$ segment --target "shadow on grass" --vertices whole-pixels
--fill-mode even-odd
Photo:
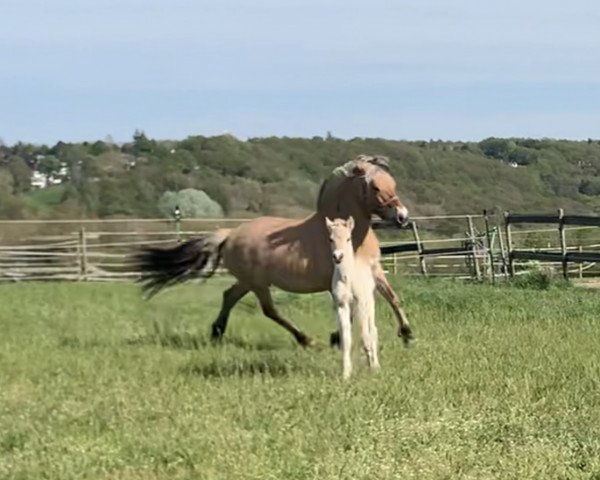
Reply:
[[[204,378],[254,377],[256,376],[283,377],[287,376],[303,368],[300,365],[288,362],[274,355],[268,355],[263,358],[257,358],[245,359],[237,358],[213,360],[204,364],[192,363],[181,368],[180,372],[185,375],[198,376]]]
[[[187,332],[171,332],[167,333],[163,332],[136,336],[126,340],[126,344],[135,346],[154,345],[172,349],[185,350],[197,350],[209,348],[214,348],[230,346],[249,351],[273,351],[288,348],[285,344],[263,341],[250,341],[236,337],[232,337],[224,338],[218,341],[211,340],[208,336],[200,334]]]
[[[58,340],[58,346],[65,348],[78,348],[85,349],[97,347],[104,347],[108,345],[108,342],[93,338],[86,339],[75,336],[61,336]]]

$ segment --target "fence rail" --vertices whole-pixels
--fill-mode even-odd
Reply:
[[[565,232],[592,229],[600,225],[600,217],[558,214],[524,214],[506,213],[504,217],[504,230],[491,223],[492,218],[485,211],[481,214],[452,215],[414,218],[409,228],[394,231],[394,240],[381,243],[382,263],[385,269],[393,274],[434,276],[495,280],[522,273],[525,262],[535,261],[545,265],[563,264],[563,274],[593,275],[600,274],[596,264],[600,264],[600,240],[587,246],[567,245]],[[113,219],[115,220],[17,221],[0,220],[0,281],[53,280],[88,281],[133,281],[141,275],[130,262],[129,257],[133,250],[144,245],[173,245],[180,241],[212,231],[217,228],[239,224],[249,219],[185,219],[180,222],[162,219]],[[540,246],[524,248],[521,239],[531,234],[542,234],[558,231],[558,247]],[[457,227],[455,234],[450,237],[433,236],[433,223],[453,221]],[[516,228],[528,224],[558,223],[559,228],[533,229]],[[568,263],[578,263],[577,270],[568,270]],[[382,222],[374,222],[378,229],[383,227]]]
[[[529,260],[561,263],[564,279],[569,277],[568,263],[600,262],[600,252],[584,251],[582,246],[577,247],[578,252],[570,252],[567,244],[566,225],[574,225],[580,227],[600,227],[600,217],[596,216],[572,215],[565,215],[563,209],[558,209],[557,214],[514,214],[509,212],[505,212],[505,228],[508,246],[509,271],[511,276],[515,276],[515,260]],[[560,250],[549,251],[514,249],[512,243],[512,234],[511,225],[524,223],[551,224],[557,224],[558,241]]]

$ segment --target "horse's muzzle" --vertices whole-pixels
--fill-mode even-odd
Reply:
[[[402,228],[408,225],[409,221],[409,216],[408,211],[406,207],[399,207],[396,212],[396,216],[395,220],[398,227]]]
[[[342,260],[344,255],[343,252],[335,251],[333,254],[333,260],[335,264],[340,264]]]

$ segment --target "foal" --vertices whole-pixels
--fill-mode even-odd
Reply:
[[[331,292],[335,306],[342,353],[342,373],[344,378],[348,378],[351,373],[351,352],[352,336],[351,317],[358,317],[361,325],[363,347],[365,351],[369,366],[374,369],[379,367],[377,351],[378,345],[377,332],[374,320],[375,314],[375,306],[374,299],[375,283],[370,266],[364,265],[355,258],[352,243],[352,231],[354,227],[354,220],[351,215],[348,220],[336,219],[332,221],[326,217],[326,224],[329,235],[334,269],[331,284]]]

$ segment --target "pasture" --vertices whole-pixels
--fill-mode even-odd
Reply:
[[[378,297],[377,322],[380,332],[382,372],[370,374],[360,349],[353,352],[354,374],[346,383],[340,377],[340,355],[336,349],[304,350],[285,331],[261,315],[254,299],[247,296],[233,312],[224,343],[215,347],[208,341],[209,327],[219,309],[221,293],[230,280],[220,276],[203,285],[185,285],[165,291],[148,303],[140,299],[138,287],[128,284],[54,283],[0,285],[0,478],[7,479],[338,479],[547,478],[600,479],[600,297],[596,291],[554,285],[545,290],[420,279],[394,280],[418,340],[408,350],[396,336],[391,310]],[[328,295],[300,296],[275,291],[275,300],[282,313],[325,342],[334,326],[334,315]]]

